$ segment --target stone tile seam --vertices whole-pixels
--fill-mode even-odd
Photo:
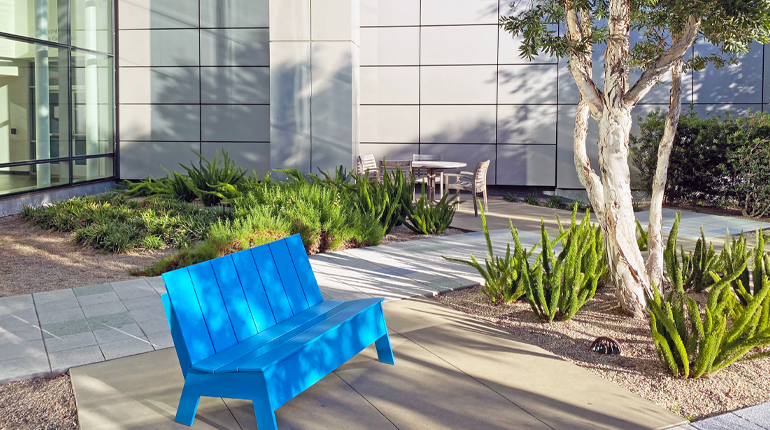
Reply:
[[[33,308],[35,309],[35,313],[39,331],[40,329],[40,336],[43,343],[45,353],[49,371],[53,371],[47,346],[45,342],[45,339],[43,335],[42,323],[40,321],[39,313],[37,307],[37,305],[34,294],[30,294],[33,304]]]
[[[348,386],[365,401],[373,408],[379,413],[387,420],[391,423],[392,426],[398,430],[401,429],[388,417],[378,408],[366,397],[357,390],[347,381],[339,375],[335,369],[332,373]]]

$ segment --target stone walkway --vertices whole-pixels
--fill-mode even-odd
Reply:
[[[63,372],[71,367],[123,357],[173,346],[159,295],[166,291],[162,279],[158,277],[140,279],[25,295],[0,298],[0,383]],[[481,279],[476,271],[468,266],[443,260],[442,255],[465,258],[472,252],[482,259],[487,251],[482,233],[471,233],[316,255],[310,259],[324,297],[343,300],[377,296],[392,300],[432,294],[442,291],[479,284]],[[509,230],[491,232],[497,252],[504,252],[504,247],[511,239]],[[522,232],[521,238],[525,246],[530,247],[540,240],[534,233]]]
[[[757,229],[764,230],[770,229],[770,223],[751,220],[686,211],[679,211],[682,213],[680,223],[678,236],[682,237],[695,238],[700,237],[700,229],[703,228],[706,239],[713,239],[723,237],[727,234],[727,230],[732,235],[736,235],[742,232],[755,232]],[[668,233],[671,229],[678,211],[672,209],[663,209],[663,232]],[[649,220],[649,211],[636,212],[637,217],[646,229],[646,224]]]

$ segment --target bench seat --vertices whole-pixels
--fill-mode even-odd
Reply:
[[[395,364],[382,309],[382,298],[368,298],[344,302],[323,299],[300,238],[296,235],[281,240],[164,274],[167,291],[162,298],[180,365],[185,381],[176,415],[177,422],[192,426],[200,396],[210,396],[252,400],[260,430],[277,430],[274,411],[374,342],[380,362]]]

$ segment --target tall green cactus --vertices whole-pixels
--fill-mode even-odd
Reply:
[[[489,234],[487,223],[483,206],[480,206],[482,226],[487,246],[487,254],[483,267],[476,259],[472,253],[469,260],[460,259],[443,256],[444,259],[469,265],[477,270],[484,280],[484,284],[481,289],[482,293],[488,297],[493,303],[510,302],[519,299],[524,293],[519,274],[519,261],[528,259],[537,247],[537,243],[529,252],[523,248],[518,237],[518,233],[509,219],[509,224],[514,244],[513,254],[509,243],[506,248],[506,252],[503,257],[495,256]]]
[[[673,273],[672,282],[674,288],[664,299],[655,289],[653,298],[648,298],[648,310],[650,314],[650,327],[660,361],[678,378],[698,378],[718,371],[740,359],[756,357],[757,353],[747,357],[747,353],[756,347],[770,345],[770,280],[765,276],[755,279],[754,287],[749,290],[755,294],[748,294],[749,289],[744,288],[747,293],[744,302],[739,301],[731,286],[741,278],[749,266],[749,257],[767,262],[764,248],[757,248],[749,254],[736,251],[735,242],[731,242],[729,247],[730,269],[723,278],[711,270],[709,274],[713,281],[703,316],[695,301],[684,293],[683,282],[676,265],[672,264]],[[742,237],[736,245],[741,249]]]
[[[535,313],[541,320],[551,322],[555,319],[567,320],[573,317],[595,294],[598,283],[607,269],[604,239],[600,229],[593,227],[590,222],[590,212],[586,212],[580,224],[576,222],[577,207],[573,211],[569,228],[565,229],[560,225],[560,235],[551,242],[543,221],[541,219],[541,244],[543,251],[531,266],[526,259],[519,260],[519,272],[526,298]],[[558,256],[555,255],[554,248],[558,243],[563,247]]]
[[[680,220],[680,213],[677,213],[674,223],[668,237],[667,245],[664,251],[664,260],[669,281],[677,288],[680,284],[685,289],[691,288],[698,292],[711,288],[714,282],[709,273],[723,271],[724,262],[718,257],[711,243],[707,243],[703,229],[701,226],[701,237],[697,240],[694,253],[686,253],[681,245],[677,256],[676,244]]]

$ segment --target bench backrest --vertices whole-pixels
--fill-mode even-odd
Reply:
[[[323,301],[322,297],[299,234],[274,242],[163,274],[167,290],[167,311],[182,370],[270,327]]]

